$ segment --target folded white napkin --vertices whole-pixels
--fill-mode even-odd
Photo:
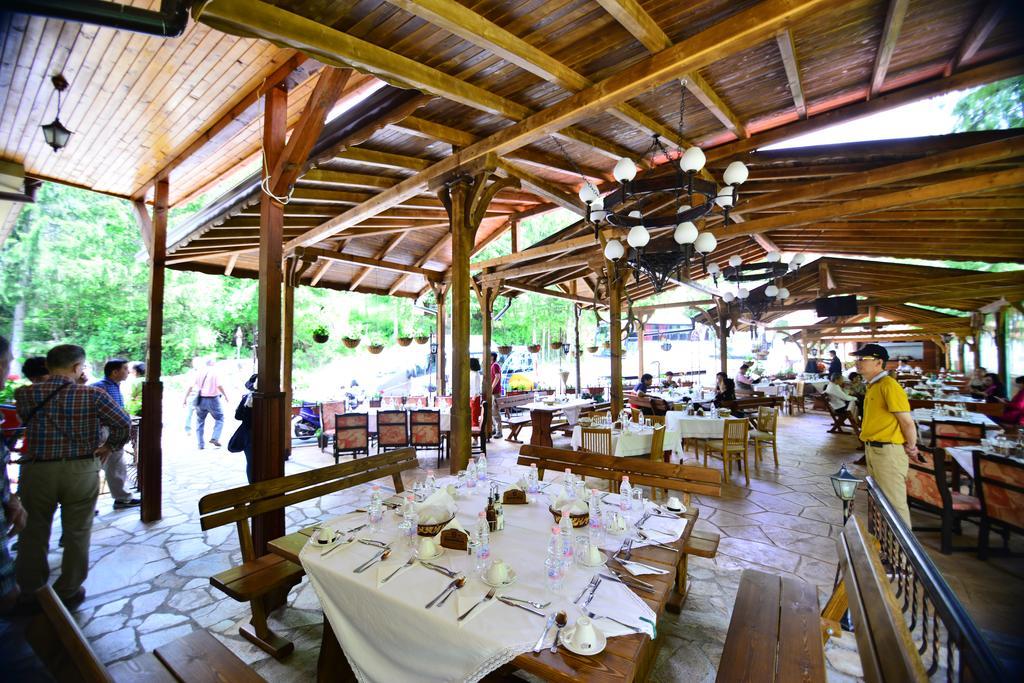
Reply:
[[[670,571],[655,567],[646,563],[636,563],[621,559],[617,560],[630,574],[638,576],[641,575],[661,575],[670,573]]]
[[[428,498],[416,506],[419,522],[422,524],[430,524],[445,521],[451,518],[458,509],[453,498],[446,489],[440,489],[431,494]]]
[[[451,529],[455,529],[468,534],[468,533],[460,523],[457,517],[454,518],[447,524],[442,528],[442,532]],[[435,537],[435,540],[439,541],[440,533]]]
[[[394,572],[398,570],[394,577],[391,578],[389,583],[393,583],[407,570],[412,566],[404,566],[408,559],[407,557],[397,557],[393,554],[387,561],[377,563],[376,568],[377,572],[376,577],[376,584],[378,588],[382,586],[385,579]]]
[[[657,618],[653,610],[629,588],[624,584],[606,579],[601,579],[594,596],[587,608],[599,616],[593,620],[595,626],[608,637],[631,635],[637,632],[604,617],[612,617],[622,622],[636,626],[653,639],[656,633],[654,625]]]
[[[463,614],[486,595],[487,591],[482,592],[470,590],[466,591],[466,595],[462,595],[463,590],[457,592],[456,608],[457,607],[455,618]],[[462,622],[457,621],[457,624],[461,627],[472,621],[497,601],[496,597],[479,604]]]

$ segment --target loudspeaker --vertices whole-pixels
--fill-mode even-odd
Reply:
[[[815,308],[816,314],[820,317],[837,317],[854,315],[858,313],[856,295],[843,296],[826,298],[820,298],[815,300]]]

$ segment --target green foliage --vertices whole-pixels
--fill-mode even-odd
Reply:
[[[1024,127],[1024,77],[1019,76],[986,85],[976,89],[959,100],[954,107],[953,112],[957,119],[954,130],[958,132],[1014,128]]]

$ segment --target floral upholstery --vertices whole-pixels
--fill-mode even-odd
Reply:
[[[985,515],[992,519],[1024,530],[1024,466],[1009,462],[1002,462],[983,455],[977,458],[976,479],[980,482],[981,497],[984,502]]]
[[[942,509],[944,505],[942,496],[939,490],[935,474],[933,454],[920,450],[918,459],[912,459],[907,474],[906,486],[908,498]]]
[[[453,405],[453,401],[452,396],[441,396],[437,398],[438,407],[445,407],[450,409]]]
[[[325,434],[333,433],[336,425],[336,417],[345,414],[345,405],[343,401],[328,401],[320,404],[319,406],[322,429]]]
[[[378,414],[377,426],[378,442],[380,446],[408,446],[408,436],[407,417],[405,411],[386,411],[382,410]]]
[[[369,446],[368,417],[365,413],[351,413],[353,414],[336,415],[335,420],[335,442],[337,451],[368,451]]]
[[[975,497],[957,492],[952,492],[952,506],[955,511],[975,511],[980,512],[981,508],[981,504],[979,499]]]
[[[983,425],[954,422],[933,421],[932,428],[934,446],[942,448],[961,446],[972,443],[980,443],[984,436],[985,430]]]
[[[439,411],[424,410],[410,412],[411,430],[411,444],[422,446],[438,446],[441,440],[440,415]]]
[[[411,407],[425,408],[427,405],[427,396],[410,396],[407,401],[407,405]]]

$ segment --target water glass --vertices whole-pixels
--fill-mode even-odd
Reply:
[[[583,534],[574,536],[574,555],[575,563],[580,566],[586,566],[590,551],[591,541],[589,535]]]
[[[548,557],[545,561],[545,568],[547,580],[547,587],[551,594],[558,594],[562,589],[564,584],[565,568],[561,558],[553,557]]]

